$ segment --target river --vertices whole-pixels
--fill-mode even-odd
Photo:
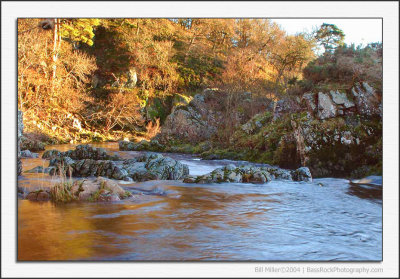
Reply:
[[[18,200],[18,260],[57,260],[182,261],[347,261],[382,261],[382,200],[343,179],[324,178],[314,179],[312,183],[279,181],[273,181],[266,184],[237,184],[233,183],[201,185],[187,184],[177,181],[119,182],[133,193],[133,197],[122,201],[109,203],[88,203],[54,204],[50,202],[33,202],[26,200]],[[164,154],[189,165],[190,173],[196,175],[203,174],[228,163],[240,164],[229,160],[213,161],[201,160],[192,155],[176,154]],[[19,178],[19,186],[29,189],[46,188],[58,181],[46,174],[34,174],[24,173]],[[135,156],[140,152],[128,151],[118,151],[118,143],[94,144],[129,159]],[[46,167],[49,162],[41,159],[23,159],[23,172],[39,165]],[[48,146],[48,149],[69,150],[75,145]]]

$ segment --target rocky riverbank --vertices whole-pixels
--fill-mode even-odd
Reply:
[[[177,107],[168,117],[159,135],[150,141],[133,142],[123,141],[119,142],[120,150],[143,150],[165,152],[198,153],[204,159],[230,159],[272,164],[284,168],[296,169],[300,167],[309,167],[314,177],[345,177],[358,178],[368,175],[382,173],[382,107],[381,94],[366,82],[357,83],[348,90],[331,90],[327,92],[308,92],[300,96],[284,98],[265,106],[265,110],[244,123],[237,125],[228,142],[221,142],[215,136],[221,128],[217,125],[222,121],[214,110],[216,106],[211,100],[216,95],[220,98],[225,95],[217,90],[206,89],[202,94],[197,94],[189,104]]]

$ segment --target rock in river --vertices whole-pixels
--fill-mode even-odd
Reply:
[[[188,183],[197,183],[201,184],[216,183],[261,183],[265,183],[272,180],[277,180],[312,181],[311,174],[307,167],[303,167],[293,171],[268,166],[264,167],[248,166],[241,166],[237,167],[233,165],[228,165],[222,168],[218,168],[207,174],[198,176],[189,176],[184,179],[183,182]]]
[[[21,152],[21,157],[24,158],[37,158],[39,157],[38,153],[34,153],[29,150],[24,150],[22,151]]]
[[[118,201],[129,197],[133,195],[129,191],[125,191],[118,183],[112,180],[101,177],[91,180],[85,179],[76,181],[71,184],[66,182],[54,185],[53,187],[48,190],[41,189],[30,192],[25,198],[31,201],[46,201],[51,200],[57,202],[84,201]]]
[[[43,157],[51,160],[49,166],[54,168],[49,171],[51,175],[57,174],[61,171],[68,175],[80,177],[97,176],[102,176],[114,179],[123,180],[147,181],[148,180],[178,180],[183,178],[189,174],[188,166],[168,157],[165,157],[160,154],[150,152],[135,158],[125,160],[116,155],[113,156],[106,153],[104,149],[91,147],[87,145],[79,145],[76,149],[65,152],[60,152],[56,150],[52,150],[44,154]]]

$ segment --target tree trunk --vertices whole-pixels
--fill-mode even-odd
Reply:
[[[58,58],[58,52],[60,36],[59,33],[59,23],[58,19],[54,19],[53,41],[53,54],[52,58],[53,62],[52,82],[52,93],[54,93],[54,90],[56,78],[57,65],[56,65]]]
[[[187,62],[188,56],[193,45],[194,45],[194,40],[195,42],[196,35],[194,35],[191,40],[187,51],[185,55],[184,61],[185,65]]]

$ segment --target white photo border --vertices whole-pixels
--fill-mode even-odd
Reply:
[[[398,1],[318,2],[311,1],[281,2],[233,2],[228,1],[210,2],[167,2],[101,1],[74,2],[70,1],[20,2],[2,1],[1,30],[1,70],[2,75],[1,80],[1,190],[1,277],[8,277],[188,277],[361,277],[397,277],[399,273],[399,238],[399,185],[399,77],[399,5]],[[17,51],[16,20],[20,17],[162,17],[172,18],[181,17],[262,17],[275,18],[279,17],[302,18],[308,17],[323,18],[355,18],[366,17],[383,18],[383,42],[384,56],[383,71],[384,75],[383,86],[384,95],[383,100],[384,115],[383,146],[384,187],[383,196],[383,262],[364,263],[360,262],[332,263],[321,262],[259,263],[162,263],[158,262],[132,263],[111,262],[107,263],[62,262],[54,263],[41,262],[35,263],[16,263],[16,129],[16,83]],[[384,268],[382,273],[333,272],[315,273],[275,273],[255,272],[255,268],[260,266],[289,267],[311,267]]]

